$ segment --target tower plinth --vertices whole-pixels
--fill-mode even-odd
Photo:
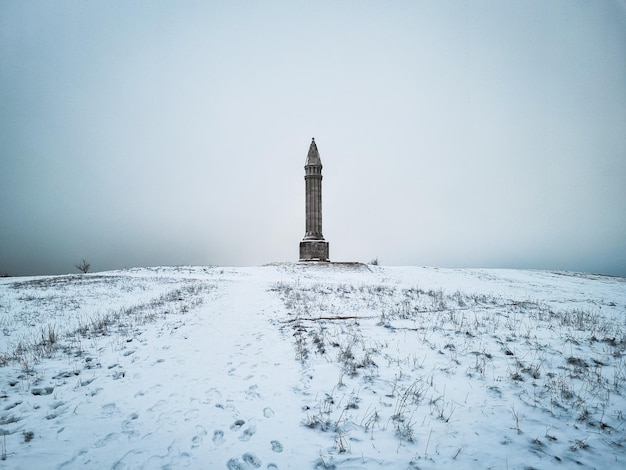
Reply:
[[[306,213],[305,232],[304,238],[300,244],[300,261],[329,261],[329,244],[324,239],[322,232],[322,165],[318,150],[314,138],[310,145],[305,165],[305,209]]]

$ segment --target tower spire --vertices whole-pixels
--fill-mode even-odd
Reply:
[[[306,164],[307,165],[321,165],[321,161],[318,149],[314,139],[313,137],[309,149],[307,157]]]

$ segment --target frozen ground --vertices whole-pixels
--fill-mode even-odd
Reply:
[[[118,469],[189,468],[198,469],[409,469],[626,468],[626,279],[581,274],[507,270],[455,270],[434,268],[288,264],[253,268],[149,268],[82,275],[0,279],[0,469],[71,468]]]

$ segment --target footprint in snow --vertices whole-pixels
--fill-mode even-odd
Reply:
[[[262,463],[260,459],[254,454],[250,452],[245,452],[242,456],[243,461],[248,464],[253,466],[254,468],[258,468],[260,467]]]
[[[276,440],[272,440],[271,443],[272,447],[272,451],[279,453],[283,452],[283,446],[280,442]]]
[[[203,426],[197,425],[195,428],[196,433],[192,438],[192,448],[196,448],[200,446],[201,445],[203,441],[203,437],[207,435],[207,431],[206,430]],[[213,441],[215,444],[215,433],[213,437]],[[223,437],[223,433],[222,431],[222,435]]]
[[[230,427],[231,431],[235,431],[241,428],[245,423],[245,421],[241,419],[237,419]]]
[[[251,385],[245,393],[245,395],[249,398],[253,399],[257,399],[261,398],[260,394],[255,390],[259,390],[257,385]],[[249,376],[252,377],[254,376]]]
[[[227,463],[226,465],[228,469],[229,470],[249,470],[249,466],[246,464],[241,462],[236,458],[231,458]]]
[[[139,417],[138,413],[133,413],[128,416],[128,417],[122,424],[123,429],[127,431],[133,429],[135,424],[135,422]]]
[[[242,455],[243,462],[236,458],[231,458],[227,463],[227,468],[230,470],[248,470],[251,468],[260,468],[262,464],[261,460],[254,454],[250,452],[247,452]]]
[[[242,433],[240,437],[239,438],[240,441],[245,442],[249,441],[252,436],[256,433],[256,425],[252,424],[250,424]]]
[[[116,408],[116,404],[114,403],[109,403],[102,406],[102,410],[104,414],[110,415],[114,412]]]
[[[212,440],[215,445],[221,445],[224,441],[224,432],[221,430],[215,430],[213,435]]]
[[[97,441],[93,444],[94,449],[95,448],[101,448],[108,444],[109,443],[114,440],[118,440],[119,434],[115,433],[108,433],[104,438]]]

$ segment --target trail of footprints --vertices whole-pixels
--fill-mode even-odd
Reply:
[[[236,457],[230,458],[226,463],[227,470],[249,470],[258,469],[263,466],[263,462],[255,453],[248,451]],[[256,424],[253,419],[247,422],[242,419],[237,419],[230,426],[230,432],[239,433],[238,439],[243,442],[248,442],[258,430]],[[212,441],[216,446],[221,446],[226,441],[225,433],[223,429],[218,429],[213,432]],[[246,396],[253,399],[260,398],[257,385],[251,385],[245,392]],[[284,449],[282,444],[277,440],[271,440],[268,447],[275,453],[282,453]],[[270,418],[274,416],[274,412],[271,408],[267,407],[262,411],[265,418]],[[228,375],[233,376],[238,372],[238,367],[233,366],[231,361],[229,365]],[[278,466],[274,463],[269,462],[265,468],[268,470],[278,470]],[[249,348],[253,343],[249,342],[245,344],[237,344],[238,347]],[[255,374],[250,374],[242,378],[245,381],[252,379]],[[258,365],[253,364],[249,366],[250,372],[254,371]],[[255,335],[257,343],[262,340],[262,334]],[[247,362],[243,362],[238,366],[246,366]],[[257,353],[261,352],[260,348]]]
[[[245,452],[239,457],[234,457],[228,460],[226,466],[228,470],[249,470],[261,468],[263,463],[259,457],[253,452]],[[252,421],[247,423],[242,419],[237,419],[230,427],[230,431],[235,432],[240,432],[238,439],[243,442],[247,442],[257,432],[256,424]],[[212,441],[216,446],[222,445],[225,441],[225,431],[218,429],[213,432]],[[271,450],[276,453],[283,453],[283,445],[277,440],[270,441]],[[278,470],[278,466],[273,463],[268,463],[266,468],[269,470]],[[271,417],[274,413],[270,408],[266,408],[263,413],[267,417]]]

